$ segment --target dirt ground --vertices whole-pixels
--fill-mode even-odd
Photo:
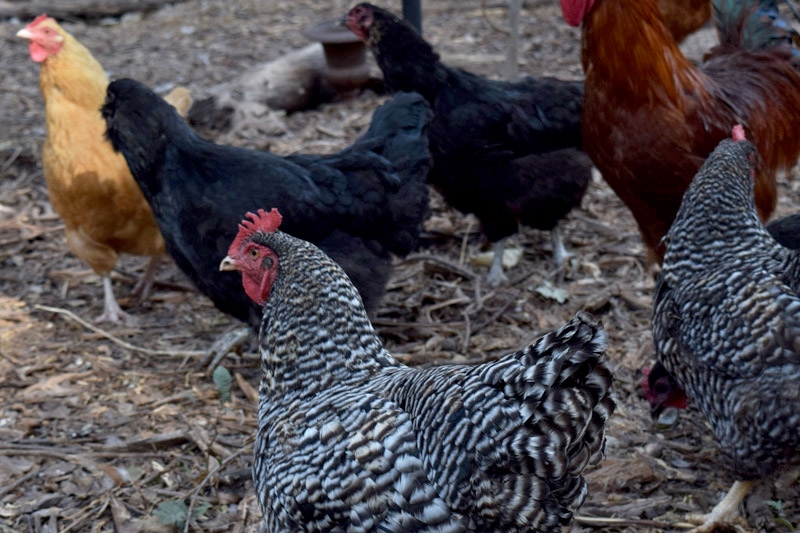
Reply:
[[[38,68],[30,59],[26,44],[14,35],[27,20],[0,20],[0,119],[3,133],[0,139],[0,531],[13,532],[120,531],[260,531],[261,523],[249,471],[256,420],[257,359],[249,352],[222,361],[234,377],[231,401],[223,404],[211,376],[196,363],[215,339],[238,324],[216,310],[171,263],[162,265],[153,297],[129,310],[140,321],[136,327],[91,324],[103,307],[100,279],[67,250],[62,224],[50,206],[38,158],[44,135],[44,106],[38,86]],[[690,408],[669,428],[655,428],[637,389],[642,369],[654,359],[649,324],[654,281],[631,215],[598,176],[582,203],[562,224],[566,243],[577,255],[561,280],[554,274],[548,234],[526,229],[512,243],[524,252],[521,262],[509,271],[510,283],[495,290],[482,283],[487,271],[468,260],[484,246],[475,221],[448,209],[435,197],[428,227],[440,237],[420,253],[399,263],[374,323],[391,351],[410,364],[473,363],[495,358],[566,322],[578,309],[587,309],[602,319],[610,335],[618,408],[609,424],[607,461],[589,472],[590,494],[572,531],[679,531],[685,513],[710,510],[732,482],[701,413]],[[190,0],[146,14],[135,13],[112,19],[64,21],[64,27],[89,48],[113,78],[133,77],[163,92],[177,84],[189,87],[199,99],[213,86],[308,43],[301,28],[346,13],[351,1],[273,0]],[[488,23],[477,0],[423,1],[425,34],[449,63],[497,77],[504,59],[507,38]],[[269,148],[278,153],[336,151],[359,135],[382,97],[368,92],[321,108],[281,117],[287,132],[279,137],[238,139],[239,144]],[[522,11],[521,72],[580,79],[579,32],[563,23],[555,0],[528,0]],[[800,503],[793,478],[765,484],[761,496],[772,501],[771,525],[785,531],[800,523]],[[146,260],[126,256],[115,275],[115,291],[123,304]],[[800,184],[781,177],[779,215],[797,210]],[[489,3],[487,16],[505,26],[505,3]],[[399,0],[382,4],[399,12]]]

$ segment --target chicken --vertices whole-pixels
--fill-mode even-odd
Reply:
[[[137,81],[126,79],[111,82],[102,111],[112,145],[123,154],[152,209],[166,242],[166,248],[177,265],[220,310],[258,328],[263,311],[243,292],[238,276],[218,270],[218,263],[235,235],[235,226],[245,212],[266,206],[279,206],[290,218],[286,231],[317,244],[341,264],[357,286],[368,309],[377,309],[392,269],[392,255],[403,256],[417,248],[421,224],[428,208],[428,191],[424,179],[431,165],[426,132],[431,113],[425,101],[417,94],[401,93],[375,111],[369,130],[350,147],[331,155],[296,154],[284,158],[268,152],[214,144],[197,136],[158,95]]]
[[[774,239],[787,248],[795,250],[800,249],[800,214],[795,214],[771,221],[766,225],[766,229]]]
[[[683,41],[686,37],[699,29],[707,23],[711,15],[711,0],[657,0],[657,5],[665,25],[677,44]]]
[[[724,140],[708,158],[687,191],[667,238],[666,254],[657,285],[652,322],[656,352],[658,360],[679,386],[688,396],[706,416],[736,480],[728,495],[712,512],[698,531],[711,531],[715,525],[735,518],[738,505],[754,481],[774,474],[777,467],[800,450],[800,390],[796,385],[800,375],[800,277],[800,256],[775,242],[759,220],[754,204],[755,146],[744,139],[744,129],[737,125],[732,140]]]
[[[242,271],[242,284],[250,297],[265,306],[259,341],[263,373],[260,389],[259,427],[255,442],[254,481],[268,531],[374,531],[397,532],[521,531],[560,532],[587,495],[583,469],[600,461],[604,453],[604,427],[614,408],[604,328],[583,311],[567,324],[517,352],[485,364],[436,366],[421,370],[402,365],[387,352],[372,327],[357,292],[345,273],[317,247],[277,230],[282,218],[276,210],[256,214],[248,213],[219,268]]]
[[[505,279],[501,262],[505,238],[516,232],[520,224],[551,232],[555,263],[562,264],[567,255],[557,229],[557,222],[581,202],[591,175],[591,161],[579,148],[581,144],[580,120],[583,83],[546,78],[525,78],[517,82],[490,80],[443,64],[430,45],[408,24],[384,9],[363,2],[352,9],[346,19],[347,26],[371,48],[384,76],[384,83],[389,92],[414,90],[426,97],[434,112],[429,141],[435,164],[428,180],[452,207],[477,216],[488,240],[497,244],[488,281],[496,285]]]
[[[105,126],[99,111],[105,97],[108,79],[102,67],[86,48],[44,13],[16,34],[30,41],[30,57],[40,65],[40,85],[46,108],[47,135],[42,151],[42,164],[52,206],[64,222],[67,244],[74,254],[88,263],[95,272],[102,277],[104,292],[104,310],[97,321],[117,321],[130,318],[120,307],[114,295],[110,275],[121,252],[152,257],[137,290],[144,297],[148,292],[160,254],[164,254],[164,244],[151,210],[133,178],[123,157],[115,152],[104,138]],[[191,100],[186,89],[179,88],[173,96],[187,110]]]
[[[775,180],[777,169],[793,167],[800,153],[800,81],[800,57],[789,41],[795,35],[778,16],[773,0],[762,0],[760,7],[755,0],[715,0],[715,17],[721,40],[700,66],[694,66],[681,54],[661,20],[654,0],[561,0],[564,19],[572,25],[583,23],[582,62],[586,77],[583,125],[584,147],[607,182],[632,212],[653,260],[662,261],[664,248],[660,241],[671,225],[684,193],[706,156],[728,135],[733,125],[742,122],[761,153],[755,188],[756,205],[763,220],[768,219],[776,204],[777,190]]]

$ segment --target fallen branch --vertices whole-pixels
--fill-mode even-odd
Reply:
[[[123,348],[133,351],[144,353],[148,355],[178,357],[202,357],[206,353],[202,351],[155,350],[142,347],[131,344],[85,321],[70,311],[66,309],[47,306],[37,304],[33,307],[38,310],[55,313],[63,315],[90,330],[108,339]]]
[[[111,16],[120,16],[129,12],[146,12],[155,10],[169,3],[176,3],[183,0],[31,0],[27,1],[0,1],[0,18],[18,17],[23,19],[36,17],[44,11],[51,17],[60,18],[90,18],[94,19]]]

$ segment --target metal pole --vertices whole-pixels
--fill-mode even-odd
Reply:
[[[422,35],[422,21],[421,0],[402,0],[403,18],[415,28],[420,35]]]

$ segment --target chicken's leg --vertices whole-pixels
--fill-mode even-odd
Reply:
[[[504,238],[496,242],[494,246],[493,257],[489,273],[487,277],[487,282],[492,286],[497,286],[508,281],[508,279],[503,271],[503,263],[502,265],[506,239]]]
[[[119,305],[114,295],[110,274],[109,274],[102,277],[104,293],[104,312],[96,318],[96,322],[120,322],[118,321],[131,322],[134,320],[131,316],[124,312]]]
[[[751,480],[743,481],[736,481],[732,486],[726,495],[713,509],[708,515],[691,515],[686,518],[688,522],[702,524],[698,527],[692,530],[688,533],[709,533],[715,530],[719,525],[728,524],[738,515],[738,509],[740,504],[749,491],[755,481]]]
[[[140,303],[146,299],[150,295],[153,285],[158,267],[161,261],[161,255],[153,255],[147,265],[144,272],[138,282],[136,283],[131,292],[131,296],[135,297],[138,303]]]
[[[563,243],[558,226],[555,226],[550,232],[553,254],[553,259],[556,266],[560,268],[563,267],[567,258],[574,256],[574,254],[567,251]]]

